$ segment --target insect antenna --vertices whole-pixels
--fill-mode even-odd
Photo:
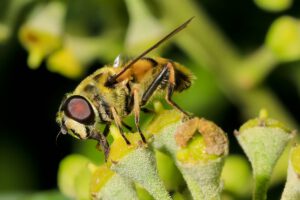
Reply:
[[[137,57],[134,59],[129,63],[117,74],[110,76],[107,81],[105,85],[108,86],[110,86],[116,83],[117,78],[120,76],[127,70],[135,63],[144,56],[156,48],[161,44],[179,32],[187,26],[194,17],[195,16],[193,16],[185,22],[176,28],[160,40],[152,46],[142,53]]]
[[[63,134],[61,130],[59,130],[58,134],[57,134],[55,142],[56,146],[58,146],[58,140],[59,136]]]

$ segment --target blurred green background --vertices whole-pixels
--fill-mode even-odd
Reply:
[[[1,90],[0,151],[0,199],[17,198],[39,198],[39,195],[29,196],[44,191],[54,191],[49,197],[55,199],[64,198],[55,192],[58,165],[61,159],[72,152],[76,152],[88,155],[97,162],[102,159],[100,153],[95,153],[95,143],[78,141],[68,136],[59,137],[56,144],[56,138],[59,128],[55,121],[55,115],[64,94],[73,90],[86,75],[106,64],[112,64],[115,57],[120,53],[131,56],[137,55],[177,26],[189,18],[195,16],[191,24],[183,31],[149,55],[153,56],[158,55],[177,61],[191,69],[197,78],[191,88],[181,94],[174,95],[175,100],[186,110],[214,121],[228,133],[230,140],[230,152],[239,154],[241,151],[232,133],[247,119],[256,116],[261,108],[267,108],[270,116],[279,119],[295,129],[299,128],[300,110],[299,102],[300,86],[300,1],[284,0],[229,0],[225,1],[215,0],[124,0],[85,0],[56,1],[28,0],[0,0],[0,86]],[[281,193],[282,185],[276,184],[271,193],[275,196]]]

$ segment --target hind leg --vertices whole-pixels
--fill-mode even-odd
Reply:
[[[172,106],[172,107],[176,109],[185,115],[189,117],[190,115],[174,102],[171,97],[172,97],[174,91],[175,83],[175,71],[172,63],[170,62],[168,62],[166,66],[169,72],[169,78],[168,83],[169,81],[167,88],[167,92],[165,98],[168,104]]]

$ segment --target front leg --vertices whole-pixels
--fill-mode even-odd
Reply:
[[[143,142],[146,143],[146,140],[140,128],[139,122],[140,118],[140,111],[139,98],[138,89],[136,88],[133,89],[134,105],[133,109],[135,118],[135,124],[139,133],[141,137]]]
[[[104,153],[105,157],[105,161],[107,161],[109,155],[110,149],[108,142],[106,138],[107,135],[109,131],[110,124],[107,124],[105,127],[103,134],[100,133],[96,131],[93,131],[89,137],[91,139],[93,139],[97,141],[98,142],[96,148],[97,146],[97,149],[101,151],[101,149]]]

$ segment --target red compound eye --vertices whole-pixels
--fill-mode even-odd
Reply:
[[[64,110],[66,115],[71,118],[75,120],[84,124],[90,124],[94,123],[94,113],[90,104],[84,97],[75,95],[77,96],[72,96],[67,99],[65,103]]]

